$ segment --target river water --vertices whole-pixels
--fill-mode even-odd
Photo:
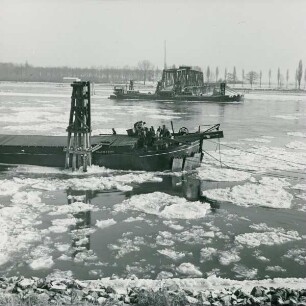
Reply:
[[[211,103],[127,101],[119,102],[107,99],[113,89],[109,86],[96,85],[92,105],[93,134],[109,132],[113,126],[119,132],[124,132],[137,121],[144,120],[148,126],[170,125],[171,119],[176,130],[185,125],[191,132],[199,126],[220,123],[225,136],[220,142],[216,140],[204,143],[205,157],[200,168],[191,173],[160,173],[117,171],[92,166],[85,175],[81,172],[73,173],[60,169],[21,165],[17,166],[0,165],[0,274],[6,276],[20,275],[45,277],[50,274],[70,275],[83,279],[93,279],[109,276],[130,277],[134,275],[139,278],[206,277],[213,275],[234,279],[258,279],[280,277],[305,277],[306,199],[306,95],[247,94],[244,103]],[[24,134],[65,135],[69,114],[71,87],[67,84],[29,83],[0,83],[0,134]],[[155,90],[147,86],[148,91]]]

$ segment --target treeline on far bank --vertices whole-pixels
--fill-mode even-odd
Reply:
[[[147,69],[140,66],[134,68],[130,67],[118,68],[110,68],[106,67],[100,68],[82,68],[60,67],[38,67],[27,64],[29,63],[22,64],[4,63],[0,63],[0,81],[11,81],[34,82],[63,82],[63,78],[68,77],[73,77],[98,83],[125,83],[130,80],[141,81],[156,81],[161,78],[162,70],[156,68],[150,67]]]

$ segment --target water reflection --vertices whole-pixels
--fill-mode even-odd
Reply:
[[[166,193],[175,196],[183,197],[190,201],[195,201],[208,202],[211,206],[213,210],[220,207],[219,202],[212,200],[208,199],[201,193],[208,188],[206,187],[211,187],[211,184],[208,182],[202,181],[198,179],[190,174],[185,174],[187,175],[175,176],[171,175],[167,176],[162,176],[162,183],[144,183],[137,187],[136,187],[131,191],[126,193],[127,198],[135,195],[155,192],[157,191]]]
[[[78,235],[78,230],[86,229],[91,227],[91,211],[89,210],[87,211],[83,211],[72,214],[75,219],[77,219],[77,222],[75,226],[71,227],[72,239],[71,246],[73,250],[72,257],[75,258],[77,254],[86,250],[90,250],[91,247],[90,242],[90,234],[84,235]],[[68,206],[74,203],[79,202],[85,203],[90,205],[92,199],[95,195],[93,191],[88,190],[84,191],[80,191],[69,189],[67,191]]]

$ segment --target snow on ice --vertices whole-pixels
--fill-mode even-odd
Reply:
[[[270,246],[279,244],[283,244],[291,241],[300,240],[302,239],[296,231],[288,231],[286,232],[259,232],[247,233],[238,235],[235,237],[235,241],[240,244],[245,245],[248,247],[257,247],[261,245],[270,245]]]
[[[306,133],[300,132],[287,132],[287,135],[292,136],[306,138]]]
[[[286,147],[291,149],[306,150],[306,143],[304,142],[298,141],[294,141],[289,143],[286,145]]]
[[[117,223],[114,219],[110,218],[112,219],[101,220],[97,220],[96,222],[96,226],[102,229],[108,227]]]
[[[205,164],[204,164],[199,168],[197,170],[198,174],[197,175],[198,178],[202,180],[217,181],[233,182],[238,181],[243,181],[248,179],[251,177],[251,173],[238,170],[231,169],[218,167],[219,168],[215,167]]]
[[[200,277],[202,276],[202,272],[200,271],[198,267],[197,267],[191,263],[182,263],[177,267],[177,271],[182,274],[194,277]]]
[[[132,196],[130,199],[125,200],[120,204],[115,205],[114,208],[115,212],[122,212],[130,210],[133,210],[146,213],[147,214],[152,214],[167,219],[197,219],[205,217],[205,216],[210,209],[210,205],[207,203],[203,203],[198,201],[194,202],[187,201],[186,199],[160,192],[153,192],[155,193],[144,194]]]
[[[290,193],[282,188],[288,185],[283,179],[265,177],[260,180],[258,184],[251,183],[247,183],[243,185],[237,185],[233,187],[229,188],[221,189],[213,189],[207,190],[202,192],[203,195],[210,199],[221,201],[230,202],[237,205],[244,206],[263,206],[273,208],[290,208],[293,197]]]
[[[221,150],[221,159],[223,163],[236,169],[244,171],[251,170],[259,173],[263,173],[267,171],[272,171],[276,169],[281,171],[300,170],[306,169],[305,163],[301,163],[301,161],[306,160],[306,152],[300,151],[290,151],[290,153],[285,148],[275,147],[258,146],[246,149],[225,149]],[[219,166],[219,152],[212,151],[208,152],[216,159],[206,156],[205,162],[214,165]]]
[[[157,252],[175,261],[181,259],[185,257],[185,253],[181,252],[177,252],[171,249],[165,249],[161,250],[157,250]]]

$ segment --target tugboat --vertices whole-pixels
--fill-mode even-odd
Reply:
[[[236,92],[227,86],[225,82],[204,84],[203,72],[195,70],[188,66],[180,66],[179,68],[163,69],[162,80],[158,82],[156,89],[154,94],[148,93],[142,93],[134,89],[134,82],[130,81],[129,87],[128,91],[124,86],[115,86],[113,94],[110,95],[110,99],[123,100],[138,100],[181,101],[217,102],[239,102],[243,100],[244,96]]]
[[[202,145],[205,139],[222,138],[223,134],[218,123],[203,131],[199,128],[196,132],[191,132],[185,127],[180,128],[178,132],[174,132],[172,124],[172,133],[166,126],[158,127],[155,132],[154,127],[147,128],[146,123],[142,121],[136,122],[132,128],[127,130],[127,134],[117,134],[114,128],[112,134],[107,134],[91,136],[91,104],[90,83],[79,81],[73,83],[69,124],[67,128],[68,136],[10,135],[0,135],[0,163],[11,164],[25,164],[76,169],[82,167],[83,171],[87,171],[87,166],[93,164],[113,169],[155,171],[174,170],[172,171],[190,170],[199,165],[203,157]]]

